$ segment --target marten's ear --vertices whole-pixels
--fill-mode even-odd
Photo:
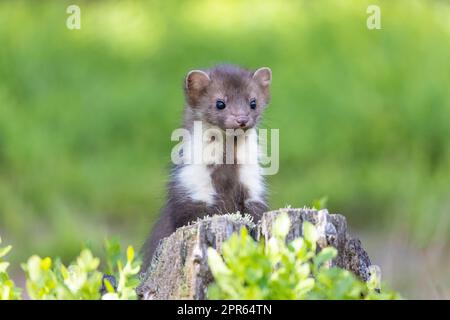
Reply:
[[[199,70],[191,70],[187,75],[185,81],[185,89],[189,92],[193,91],[195,92],[199,92],[206,88],[209,84],[211,80],[207,73],[203,71]]]
[[[269,86],[272,80],[272,72],[270,68],[266,67],[263,67],[256,70],[253,75],[253,79],[260,85],[265,88]]]

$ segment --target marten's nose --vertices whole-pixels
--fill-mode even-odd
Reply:
[[[247,116],[239,116],[236,118],[236,122],[242,127],[243,127],[248,123],[249,119],[249,117]]]

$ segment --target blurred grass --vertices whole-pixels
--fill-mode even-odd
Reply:
[[[337,1],[198,1],[80,1],[82,28],[74,32],[65,28],[66,8],[72,1],[0,1],[0,233],[7,242],[15,245],[15,259],[20,262],[33,253],[74,257],[83,242],[98,248],[104,237],[119,235],[124,243],[140,246],[163,204],[171,147],[170,132],[180,124],[183,101],[181,85],[184,74],[192,68],[208,67],[218,62],[230,62],[253,68],[270,65],[274,74],[272,103],[266,114],[265,127],[280,128],[280,173],[269,178],[271,207],[302,206],[325,195],[329,198],[328,207],[347,216],[352,228],[401,233],[421,246],[450,241],[450,5],[444,1]],[[371,31],[366,28],[367,4],[379,4],[382,11],[382,30]]]

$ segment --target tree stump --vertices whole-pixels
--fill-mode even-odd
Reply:
[[[285,208],[264,213],[260,221],[256,224],[252,222],[250,216],[243,216],[238,213],[232,214],[209,216],[176,230],[173,234],[162,240],[148,269],[141,272],[141,283],[137,289],[138,296],[143,300],[162,299],[205,299],[208,286],[213,280],[207,261],[207,247],[214,247],[220,254],[223,243],[235,232],[237,232],[243,227],[247,228],[254,239],[258,240],[263,239],[268,240],[272,234],[272,225],[278,215],[282,212],[287,212],[291,222],[290,230],[286,240],[288,242],[302,235],[302,223],[306,220],[315,225],[319,234],[318,246],[319,250],[327,246],[332,246],[336,248],[339,254],[331,263],[352,272],[364,281],[369,280],[371,263],[369,257],[363,248],[359,240],[350,236],[347,231],[347,223],[344,216],[337,214],[328,214],[328,210],[300,209]]]

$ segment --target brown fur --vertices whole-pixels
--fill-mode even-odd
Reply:
[[[203,121],[223,129],[238,128],[236,117],[242,115],[248,116],[249,120],[244,129],[253,128],[259,121],[262,113],[270,99],[269,87],[271,72],[264,70],[255,75],[252,71],[229,65],[221,65],[205,71],[189,73],[185,81],[185,88],[186,104],[184,116],[184,127],[190,130],[193,126],[193,121]],[[169,182],[167,203],[149,238],[143,248],[144,260],[142,270],[146,270],[161,239],[168,236],[178,228],[206,215],[233,213],[238,211],[242,213],[248,213],[253,216],[254,220],[258,220],[263,212],[267,210],[265,196],[262,202],[246,202],[249,192],[239,181],[238,170],[239,164],[224,164],[222,165],[213,165],[211,176],[216,195],[213,205],[190,199],[188,192],[176,183],[174,178]],[[226,108],[222,110],[216,109],[216,99],[222,99],[226,104]],[[175,165],[172,169],[172,178],[176,175],[183,165]],[[256,99],[257,103],[256,109],[250,109],[249,104],[251,99]]]
[[[253,78],[254,72],[234,66],[228,65],[220,65],[204,72],[210,77],[210,83],[205,83],[204,79],[194,79],[204,85],[193,90],[189,85],[191,79],[187,79],[188,85],[185,86],[185,93],[187,105],[185,109],[185,114],[184,123],[186,128],[190,128],[195,120],[205,121],[223,129],[232,129],[239,128],[233,122],[233,115],[247,115],[251,118],[247,128],[251,128],[259,122],[262,112],[270,100],[270,94],[268,85],[264,86]],[[218,110],[215,105],[217,99],[222,99],[226,104],[226,108],[222,110]],[[249,108],[251,98],[255,98],[257,102],[257,108],[253,110]]]

